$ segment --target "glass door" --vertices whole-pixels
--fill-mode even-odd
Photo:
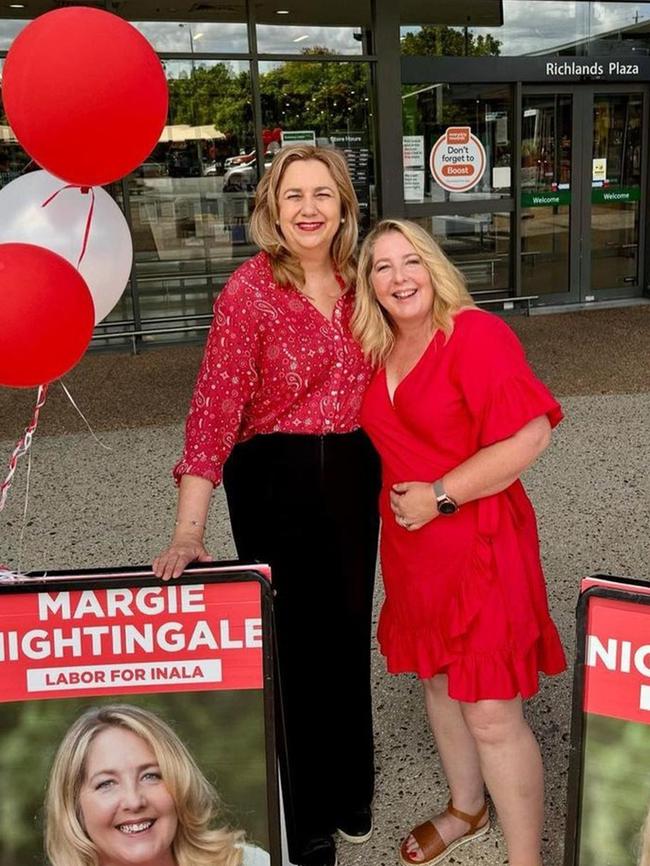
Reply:
[[[521,295],[537,295],[542,303],[565,303],[629,297],[642,293],[643,258],[646,140],[648,105],[644,86],[594,85],[580,84],[547,92],[539,86],[524,88],[522,96],[520,177],[521,191],[520,253]]]
[[[589,220],[590,260],[590,295],[595,297],[598,292],[635,288],[640,285],[640,220],[642,193],[643,110],[644,94],[640,92],[626,93],[597,93],[593,94],[591,165],[592,178]]]
[[[538,93],[524,94],[522,104],[521,180],[521,266],[522,294],[544,295],[570,292],[571,282],[570,258],[572,235],[571,216],[574,191],[572,186],[574,139],[573,123],[574,113],[574,97],[571,92],[561,93]]]

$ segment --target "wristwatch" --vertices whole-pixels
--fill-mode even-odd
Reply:
[[[440,515],[449,516],[454,514],[458,511],[459,507],[458,503],[445,492],[442,480],[439,479],[433,483],[433,487],[438,511]]]

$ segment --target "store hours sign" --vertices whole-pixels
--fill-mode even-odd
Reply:
[[[430,169],[436,183],[444,189],[451,192],[460,192],[468,190],[477,185],[485,172],[486,164],[486,154],[483,145],[471,131],[471,127],[449,127],[441,137],[434,144],[430,154]]]

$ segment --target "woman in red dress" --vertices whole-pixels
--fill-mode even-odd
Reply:
[[[538,670],[552,675],[565,669],[564,653],[548,611],[534,512],[518,477],[549,445],[551,429],[562,419],[561,407],[531,371],[516,336],[500,318],[476,308],[460,274],[421,227],[411,223],[386,219],[367,238],[360,256],[356,307],[352,326],[368,357],[379,365],[363,401],[361,422],[381,456],[383,469],[381,554],[386,596],[379,624],[379,642],[391,673],[415,672],[423,681],[426,707],[451,792],[448,808],[412,830],[401,846],[400,857],[404,865],[440,863],[453,849],[488,832],[484,785],[492,797],[506,840],[510,866],[540,866],[543,811],[543,773],[539,747],[523,716],[522,701],[538,691]]]

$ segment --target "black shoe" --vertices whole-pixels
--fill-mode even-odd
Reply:
[[[361,844],[367,842],[372,835],[374,829],[372,812],[370,807],[365,807],[348,813],[345,818],[339,821],[337,828],[338,835],[346,841],[353,844]]]
[[[336,848],[333,839],[328,838],[326,839],[319,839],[304,849],[302,854],[299,859],[300,866],[337,866]]]

